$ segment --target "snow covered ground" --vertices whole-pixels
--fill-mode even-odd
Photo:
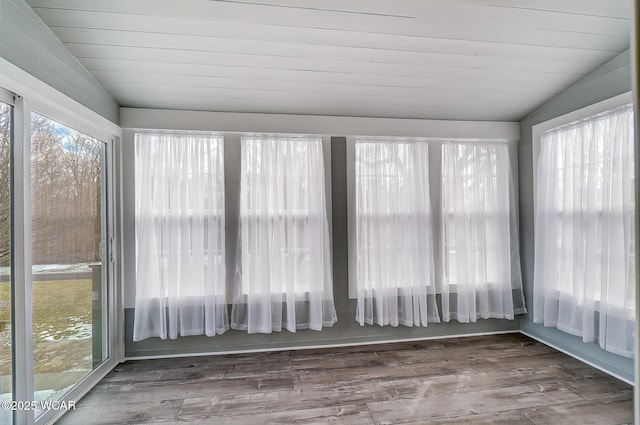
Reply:
[[[32,267],[32,273],[43,273],[66,272],[90,272],[91,270],[90,265],[97,263],[78,263],[76,264],[56,264],[34,265]],[[0,267],[0,275],[9,274],[10,272],[10,267]]]

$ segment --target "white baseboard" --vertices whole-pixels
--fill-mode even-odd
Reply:
[[[520,333],[520,330],[504,330],[502,331],[497,331],[450,335],[409,338],[360,342],[349,342],[330,344],[322,344],[299,346],[290,346],[270,348],[223,351],[187,353],[177,354],[158,355],[127,357],[122,361],[137,360],[147,360],[173,358],[179,358],[216,355],[257,353],[287,351],[292,350],[299,350],[346,347],[361,346],[379,344],[407,342],[458,338],[476,336]]]

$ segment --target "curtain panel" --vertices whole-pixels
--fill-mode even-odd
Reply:
[[[536,176],[534,297],[534,321],[580,337],[586,342],[596,342],[607,351],[628,357],[633,357],[635,308],[635,195],[633,108],[629,105],[548,131],[541,135]]]
[[[135,137],[135,156],[136,200],[135,207],[136,293],[133,340],[137,341],[151,337],[175,339],[179,336],[196,335],[214,336],[228,330],[228,316],[225,298],[225,242],[223,143],[222,136],[212,134],[138,133]]]
[[[235,285],[230,327],[253,333],[269,333],[286,329],[291,332],[302,329],[320,330],[335,323],[337,319],[333,297],[328,220],[326,208],[325,179],[322,141],[320,137],[302,137],[246,135],[241,140],[240,224]]]
[[[442,282],[440,290],[442,294],[442,316],[444,321],[474,322],[478,319],[497,318],[514,319],[514,315],[526,313],[522,289],[514,182],[510,165],[508,145],[504,143],[493,143],[444,142],[441,148],[441,242],[439,247],[442,260]]]
[[[356,319],[360,324],[426,326],[428,322],[439,322],[438,312],[435,300],[435,285],[431,209],[429,190],[428,144],[423,141],[357,138],[355,142],[355,188],[357,303]]]

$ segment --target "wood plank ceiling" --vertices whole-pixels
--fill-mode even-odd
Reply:
[[[517,121],[538,106],[628,47],[632,2],[625,0],[250,0],[219,1],[203,0],[27,0],[43,21],[123,107],[377,117]]]

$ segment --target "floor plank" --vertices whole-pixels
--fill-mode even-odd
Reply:
[[[499,335],[325,349],[133,361],[118,366],[77,404],[77,410],[68,412],[59,424],[228,424],[232,425],[299,424],[513,424],[625,424],[633,421],[632,387],[591,367],[520,334]]]
[[[556,425],[560,417],[562,425],[589,425],[612,424],[633,424],[633,419],[630,414],[633,410],[633,402],[631,397],[624,397],[616,399],[597,401],[592,400],[573,403],[561,404],[534,409],[527,412],[525,416],[537,425]]]
[[[444,418],[513,410],[524,407],[545,406],[557,403],[566,403],[583,400],[578,394],[561,384],[551,382],[543,385],[515,386],[504,388],[477,391],[462,393],[430,394],[428,383],[415,397],[410,398],[370,403],[367,406],[373,417],[375,423],[384,424],[400,424]]]

